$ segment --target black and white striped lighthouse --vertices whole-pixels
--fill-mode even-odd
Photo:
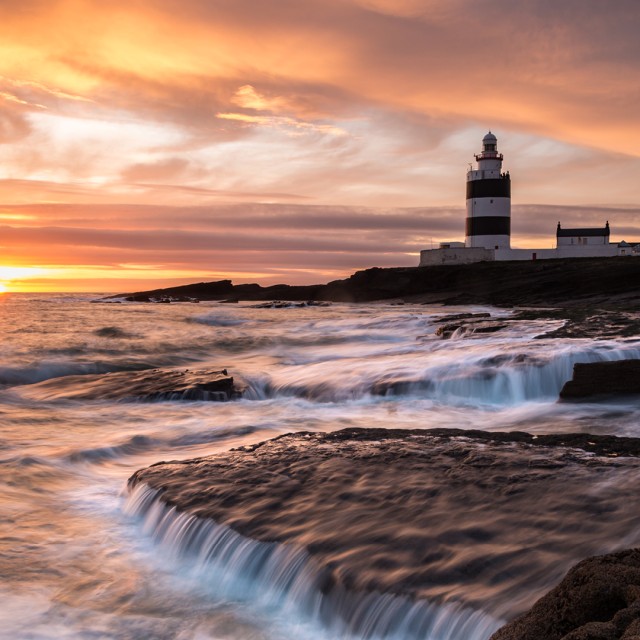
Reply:
[[[466,209],[467,209],[465,246],[470,248],[503,249],[510,249],[510,223],[511,219],[510,198],[511,193],[509,173],[502,173],[503,154],[498,153],[496,136],[490,132],[483,137],[483,149],[480,154],[476,154],[477,168],[469,170],[467,174]]]

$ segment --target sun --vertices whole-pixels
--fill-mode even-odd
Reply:
[[[4,293],[13,292],[21,289],[23,283],[29,279],[39,276],[46,271],[39,267],[24,267],[8,266],[0,264],[0,294]]]

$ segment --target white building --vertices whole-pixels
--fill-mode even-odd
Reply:
[[[510,249],[511,223],[511,182],[509,172],[502,172],[503,155],[498,152],[496,136],[490,132],[483,139],[482,152],[475,155],[478,167],[467,172],[466,209],[466,227],[465,242],[448,242],[439,244],[441,248],[421,251],[420,266],[443,264],[460,264],[484,261],[528,260],[581,257],[611,257],[619,255],[640,255],[640,245],[630,245],[625,242],[611,244],[609,222],[602,228],[585,228],[563,229],[559,221],[556,233],[556,247],[552,249]]]

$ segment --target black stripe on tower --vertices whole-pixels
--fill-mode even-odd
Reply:
[[[490,198],[510,198],[511,193],[510,190],[511,184],[508,176],[503,178],[487,179],[468,181],[467,186],[466,199],[489,197]]]
[[[510,235],[510,226],[511,220],[510,216],[480,216],[478,217],[468,217],[466,220],[466,236],[499,235]]]

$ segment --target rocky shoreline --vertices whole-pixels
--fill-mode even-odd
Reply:
[[[442,429],[421,430],[349,429],[331,433],[301,432],[212,456],[187,461],[161,462],[135,473],[128,482],[131,490],[143,484],[157,492],[164,504],[180,512],[223,525],[253,540],[301,547],[323,569],[324,592],[383,593],[418,601],[454,602],[462,598],[471,608],[487,607],[496,618],[523,612],[531,605],[530,594],[543,595],[577,560],[600,551],[599,538],[624,540],[632,528],[640,526],[640,499],[636,497],[635,471],[640,453],[640,439],[586,434],[531,435],[523,432],[495,432]],[[590,478],[614,478],[615,489],[589,493]],[[549,635],[507,635],[505,630],[495,638],[556,638]],[[571,532],[577,526],[583,534],[577,538]],[[452,586],[464,582],[464,592]],[[602,636],[575,635],[572,639]],[[459,519],[469,516],[468,525]]]
[[[111,296],[105,300],[126,300],[136,302],[159,302],[213,300],[229,303],[244,300],[264,301],[269,300],[320,302],[367,302],[385,300],[448,304],[486,304],[496,306],[551,306],[569,309],[570,315],[575,315],[575,308],[640,310],[640,294],[636,283],[640,281],[640,261],[632,257],[555,260],[520,262],[486,262],[477,264],[404,268],[372,268],[357,272],[348,278],[318,285],[294,286],[284,284],[265,287],[255,284],[234,285],[231,280],[193,284]]]

